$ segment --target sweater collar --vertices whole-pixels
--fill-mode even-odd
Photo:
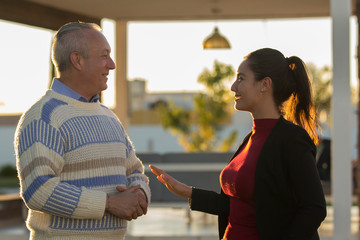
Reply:
[[[253,132],[260,131],[271,130],[276,124],[278,122],[280,118],[272,119],[268,118],[264,118],[266,119],[253,119],[253,129],[252,127]]]

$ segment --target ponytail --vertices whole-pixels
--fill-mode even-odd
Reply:
[[[295,56],[286,59],[289,66],[289,78],[295,82],[295,88],[293,92],[290,96],[288,100],[284,103],[282,111],[285,118],[290,121],[304,128],[308,133],[316,145],[318,143],[317,126],[316,114],[312,96],[311,87],[311,83],[304,62],[299,58]]]

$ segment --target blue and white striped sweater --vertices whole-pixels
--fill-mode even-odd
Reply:
[[[115,186],[120,185],[129,187],[140,184],[150,200],[150,191],[147,177],[143,174],[144,169],[140,160],[136,157],[133,146],[120,122],[110,110],[98,103],[84,103],[64,96],[50,90],[33,107],[24,114],[18,126],[15,141],[22,196],[31,213],[27,223],[36,236],[45,236],[50,231],[57,236],[67,235],[79,231],[84,235],[99,232],[102,239],[107,239],[105,232],[110,236],[119,230],[116,236],[125,234],[126,221],[115,216],[104,214],[106,193],[116,192]],[[35,222],[47,219],[47,222]]]

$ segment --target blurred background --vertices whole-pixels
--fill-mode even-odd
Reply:
[[[190,185],[219,190],[218,176],[245,135],[251,130],[252,120],[250,114],[233,111],[233,95],[229,90],[237,69],[244,56],[257,49],[267,47],[278,49],[286,56],[296,55],[306,63],[313,82],[313,92],[316,102],[319,121],[323,129],[319,131],[322,141],[318,148],[317,164],[327,198],[330,213],[320,229],[321,239],[330,239],[337,235],[358,238],[357,167],[358,109],[358,14],[356,1],[324,0],[315,1],[275,0],[271,1],[261,0],[203,0],[199,1],[137,0],[109,0],[105,1],[91,0],[32,0],[22,1],[0,0],[0,226],[0,239],[27,239],[28,233],[24,226],[26,211],[18,194],[18,181],[16,175],[13,140],[16,125],[22,113],[46,92],[55,74],[50,57],[52,38],[59,27],[70,21],[94,22],[100,25],[112,48],[112,56],[118,68],[109,75],[108,89],[102,93],[101,100],[107,106],[113,109],[125,126],[144,165],[156,164]],[[186,201],[171,195],[152,175],[146,167],[153,193],[152,205],[148,215],[130,223],[127,239],[216,239],[217,231],[216,218],[198,213],[189,213]],[[332,193],[332,142],[334,126],[346,127],[348,134],[346,143],[349,151],[339,161],[344,161],[346,181],[338,182],[345,185],[350,201],[345,214],[349,219],[334,236],[334,201]],[[340,80],[348,90],[337,98],[347,104],[347,109],[338,109],[336,113],[344,113],[348,122],[338,126],[334,120],[334,70],[338,65],[349,72]],[[349,15],[343,14],[347,21],[348,35],[343,42],[348,60],[335,60],[334,54],[336,35],[343,33],[335,25],[337,16],[342,14],[341,9],[333,6],[339,3],[349,6]],[[203,116],[205,107],[197,104],[204,97],[208,99],[221,98],[222,115],[211,115],[216,124],[207,123],[200,124],[198,120]],[[194,140],[184,127],[193,133],[205,128],[217,129],[210,134],[205,132],[202,143]],[[212,91],[213,86],[209,85],[216,78],[219,91]],[[179,126],[178,121],[172,121],[174,114],[184,122],[185,126]],[[216,112],[216,105],[206,110]],[[223,89],[226,94],[219,96]]]

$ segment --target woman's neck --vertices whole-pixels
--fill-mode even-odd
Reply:
[[[276,119],[280,118],[281,115],[278,109],[275,107],[269,104],[265,105],[264,104],[262,108],[259,108],[255,111],[251,112],[253,118],[256,119]]]

